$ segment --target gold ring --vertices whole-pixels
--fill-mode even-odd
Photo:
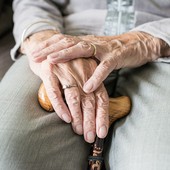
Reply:
[[[95,56],[97,52],[96,44],[95,46],[92,42],[91,45],[94,49],[93,55],[91,56]]]
[[[63,85],[62,88],[63,90],[68,88],[77,87],[77,85],[75,84],[71,85]]]

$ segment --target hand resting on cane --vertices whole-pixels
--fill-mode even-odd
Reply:
[[[108,98],[107,93],[102,83],[98,89],[94,92],[87,94],[82,90],[84,84],[92,74],[97,66],[95,61],[92,59],[78,59],[67,62],[68,63],[51,64],[46,60],[36,63],[32,60],[32,52],[35,47],[45,38],[50,37],[54,34],[52,32],[47,34],[47,37],[44,37],[45,34],[38,33],[35,35],[29,37],[23,44],[21,49],[23,53],[27,54],[30,64],[30,66],[34,73],[38,75],[42,80],[44,84],[47,91],[48,96],[52,104],[55,111],[59,117],[68,123],[72,123],[73,130],[78,134],[83,134],[86,141],[90,143],[94,142],[96,134],[101,138],[104,138],[107,134],[109,125],[108,114],[108,105],[109,101]],[[64,94],[66,101],[67,105],[64,103],[63,96]]]

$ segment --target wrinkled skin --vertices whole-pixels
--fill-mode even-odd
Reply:
[[[73,59],[82,57],[86,58],[91,57],[94,53],[94,47],[91,43],[96,46],[96,53],[95,58],[100,61],[100,63],[95,70],[93,74],[85,84],[82,89],[87,93],[90,93],[97,89],[103,81],[109,74],[113,70],[128,67],[128,68],[140,66],[148,62],[154,61],[160,57],[166,56],[170,56],[170,47],[164,41],[160,39],[143,32],[130,32],[117,36],[82,36],[78,37],[70,36],[59,34],[53,36],[47,40],[42,42],[32,53],[33,61],[37,62],[41,62],[42,60],[46,59],[53,64],[65,62]]]
[[[25,40],[21,47],[21,52],[27,55],[29,61],[30,67],[35,74],[39,76],[42,80],[44,84],[49,98],[57,115],[63,120],[68,123],[72,122],[71,123],[74,131],[78,134],[84,134],[84,137],[87,142],[91,143],[94,141],[96,134],[101,138],[103,138],[107,135],[109,126],[108,113],[108,105],[109,100],[105,89],[102,83],[100,85],[95,91],[87,94],[82,89],[85,83],[91,76],[95,70],[97,66],[96,61],[90,58],[86,59],[76,59],[65,63],[51,64],[45,57],[40,61],[36,63],[33,59],[33,51],[41,46],[47,40],[54,37],[59,34],[57,32],[49,31],[42,31],[44,32],[37,33],[31,36]],[[64,90],[61,87],[64,85],[75,85],[76,83],[77,87],[68,88]],[[60,46],[56,45],[55,48],[61,49]],[[63,94],[65,98],[66,102],[66,105],[64,101]],[[61,36],[61,34],[58,35]]]

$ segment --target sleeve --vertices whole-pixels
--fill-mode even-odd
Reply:
[[[139,26],[131,30],[132,31],[141,31],[149,34],[155,37],[159,38],[163,40],[170,46],[170,18],[167,18],[163,19],[156,21],[146,23]],[[170,63],[170,56],[166,56],[163,58],[159,58],[158,61],[163,62]]]
[[[63,32],[63,20],[62,15],[59,9],[56,4],[55,4],[50,0],[43,1],[41,0],[14,0],[13,3],[14,19],[14,27],[13,32],[16,43],[12,50],[11,51],[11,56],[13,60],[16,60],[18,54],[18,50],[23,40],[29,36],[30,35],[37,32],[49,29],[56,30],[62,32]]]

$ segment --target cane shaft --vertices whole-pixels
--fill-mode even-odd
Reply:
[[[95,142],[94,142],[91,153],[88,159],[88,166],[87,170],[101,170],[101,169],[103,165],[103,151],[104,143],[104,139],[102,139],[96,136]]]

